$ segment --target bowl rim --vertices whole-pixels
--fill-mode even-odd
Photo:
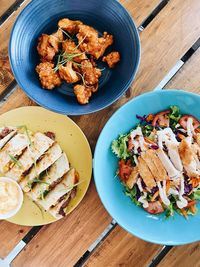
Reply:
[[[57,108],[49,106],[48,104],[44,103],[41,102],[40,99],[37,99],[29,93],[20,81],[20,79],[15,70],[16,68],[13,61],[11,51],[13,36],[15,30],[18,23],[18,22],[24,14],[25,13],[31,8],[32,8],[37,1],[32,1],[25,6],[24,8],[17,17],[17,18],[12,28],[10,35],[8,50],[8,53],[11,69],[17,82],[17,83],[30,99],[37,103],[39,105],[51,111],[62,114],[66,115],[77,116],[95,113],[106,108],[116,102],[128,89],[133,82],[138,71],[141,59],[141,44],[138,29],[132,17],[125,7],[118,1],[114,0],[109,0],[115,2],[118,6],[120,8],[124,11],[130,24],[130,29],[135,32],[134,33],[136,42],[136,44],[138,51],[136,61],[136,66],[129,79],[124,85],[122,90],[121,91],[116,97],[116,98],[109,102],[107,104],[97,108],[93,108],[93,109],[89,111],[73,112],[67,112],[62,110],[57,107]]]
[[[152,95],[169,94],[167,93],[183,94],[194,97],[198,97],[200,100],[200,95],[182,90],[183,89],[160,89],[162,90],[157,90],[145,93],[138,96],[132,99],[115,111],[106,123],[103,128],[100,134],[99,135],[95,148],[93,160],[93,170],[94,180],[97,192],[101,201],[103,205],[106,210],[110,215],[117,223],[120,226],[126,231],[138,238],[151,243],[162,245],[173,246],[183,245],[188,244],[199,241],[199,237],[193,238],[191,238],[186,241],[167,241],[160,242],[156,237],[152,239],[146,237],[146,235],[140,235],[137,231],[137,229],[133,231],[127,229],[125,225],[117,220],[117,218],[110,213],[109,209],[103,199],[100,193],[100,189],[98,187],[98,183],[97,178],[98,174],[97,174],[95,166],[97,161],[97,153],[99,149],[99,145],[101,137],[105,129],[105,128],[110,122],[115,115],[119,113],[129,105],[131,105],[137,99],[150,96]]]
[[[18,204],[16,208],[13,210],[12,210],[5,214],[0,215],[0,220],[3,220],[8,219],[12,217],[17,214],[20,209],[21,209],[23,202],[23,198],[24,198],[22,189],[21,188],[18,183],[14,180],[8,177],[2,176],[0,178],[0,182],[2,181],[8,183],[12,183],[18,188],[19,194]]]

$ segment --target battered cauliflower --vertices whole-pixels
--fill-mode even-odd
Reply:
[[[59,74],[62,79],[69,83],[75,83],[80,80],[80,76],[78,76],[77,72],[73,70],[73,65],[71,61],[68,61],[66,65],[67,66],[60,66],[59,69]]]
[[[53,71],[54,64],[49,62],[42,62],[44,63],[40,63],[36,68],[36,70],[39,75],[40,81],[42,85],[43,88],[51,90],[52,89],[57,86],[60,86],[62,81],[61,80],[58,73],[54,72],[54,69]]]
[[[103,57],[102,61],[107,63],[109,67],[110,68],[114,68],[116,64],[120,61],[120,56],[119,52],[112,52],[107,55]]]
[[[83,24],[82,22],[78,20],[74,21],[66,18],[63,19],[58,22],[59,29],[60,28],[70,33],[70,34],[74,34],[78,32],[79,28],[78,30],[78,26]]]
[[[92,95],[91,89],[84,86],[85,85],[76,84],[78,85],[74,86],[74,94],[76,95],[77,99],[80,104],[87,104],[89,101],[89,99]]]
[[[100,69],[97,68],[93,66],[91,62],[89,60],[85,60],[81,62],[81,71],[84,78],[85,84],[88,85],[93,85],[97,84],[100,76],[101,76],[101,72]]]

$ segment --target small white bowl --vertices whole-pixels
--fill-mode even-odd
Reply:
[[[19,191],[19,196],[18,203],[17,207],[13,210],[12,210],[5,214],[0,215],[0,220],[8,219],[9,218],[15,215],[20,209],[23,203],[23,193],[21,188],[18,183],[10,178],[6,177],[0,177],[0,181],[4,182],[11,183],[15,184]]]

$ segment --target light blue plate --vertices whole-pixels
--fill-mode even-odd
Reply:
[[[134,205],[131,201],[123,192],[123,188],[119,181],[115,176],[118,161],[111,151],[110,147],[113,139],[117,138],[120,133],[125,133],[135,126],[138,121],[136,118],[136,114],[143,115],[151,113],[155,113],[166,109],[171,105],[178,105],[180,108],[182,113],[191,114],[200,119],[200,96],[182,91],[174,90],[165,90],[145,94],[135,98],[119,109],[109,120],[102,131],[96,146],[94,158],[94,174],[97,190],[103,204],[112,217],[116,220],[119,225],[132,234],[147,241],[160,244],[171,245],[179,245],[194,242],[200,240],[200,204],[198,204],[199,212],[196,216],[190,216],[188,220],[177,214],[175,214],[174,218],[166,219],[164,215],[154,216],[156,215],[150,215],[141,208]]]

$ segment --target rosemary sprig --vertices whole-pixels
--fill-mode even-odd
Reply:
[[[20,161],[17,160],[13,155],[9,154],[8,155],[13,162],[21,169],[23,167]]]

